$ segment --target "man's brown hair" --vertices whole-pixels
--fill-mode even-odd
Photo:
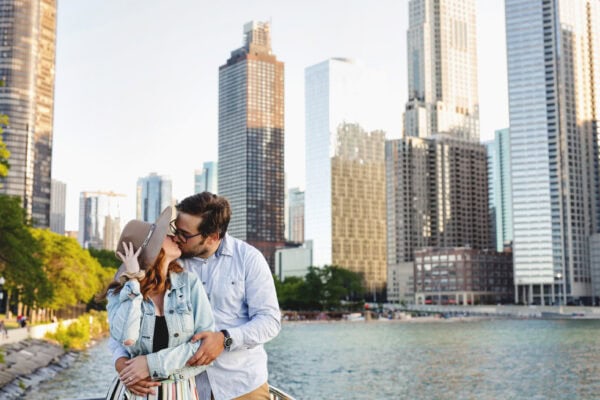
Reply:
[[[200,217],[201,221],[197,229],[204,236],[208,236],[216,232],[218,233],[220,240],[225,236],[231,216],[231,209],[228,200],[224,197],[213,194],[209,192],[204,192],[187,197],[176,205],[176,209],[180,212]]]

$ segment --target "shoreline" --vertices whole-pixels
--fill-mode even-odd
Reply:
[[[0,399],[19,399],[32,387],[54,376],[61,371],[69,367],[78,357],[78,353],[64,350],[62,346],[52,342],[40,339],[26,339],[18,342],[2,345],[0,349],[4,356],[4,363],[0,363]]]

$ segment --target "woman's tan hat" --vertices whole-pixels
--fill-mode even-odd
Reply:
[[[131,242],[135,252],[141,247],[143,248],[138,258],[140,265],[140,269],[147,269],[157,257],[159,253],[166,235],[167,235],[172,215],[172,207],[165,208],[154,224],[138,220],[131,220],[124,227],[118,242],[116,251],[124,252],[123,243],[127,243]],[[126,269],[122,264],[116,276],[120,276]]]

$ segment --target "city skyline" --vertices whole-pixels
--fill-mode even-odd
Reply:
[[[193,193],[194,170],[201,168],[203,162],[217,160],[218,67],[231,49],[240,45],[239,27],[251,20],[270,20],[274,46],[278,57],[286,62],[285,92],[286,110],[286,187],[304,187],[304,115],[303,72],[306,67],[327,58],[339,56],[350,57],[379,72],[379,76],[387,90],[381,104],[384,117],[380,126],[391,138],[400,137],[406,93],[406,41],[408,2],[383,1],[366,9],[362,3],[334,1],[322,5],[312,1],[299,6],[266,1],[250,5],[241,2],[227,10],[209,9],[195,2],[186,2],[173,6],[158,2],[145,2],[143,9],[137,3],[103,2],[78,2],[67,0],[60,2],[58,12],[56,100],[53,177],[67,183],[67,230],[76,229],[78,196],[81,191],[111,190],[128,195],[125,219],[135,217],[135,183],[137,178],[152,171],[172,176],[174,197],[180,199]],[[478,27],[481,139],[490,139],[495,130],[508,126],[506,90],[503,1],[478,1]],[[314,27],[309,31],[301,28],[297,20]],[[161,48],[157,63],[156,48]],[[359,24],[369,29],[355,29]],[[154,29],[159,25],[169,29]]]

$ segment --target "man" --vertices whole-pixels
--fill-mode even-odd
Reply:
[[[272,275],[264,256],[255,248],[226,234],[232,211],[226,198],[205,192],[186,198],[176,206],[177,218],[172,224],[172,231],[182,252],[181,264],[187,269],[196,273],[200,277],[210,301],[215,318],[216,332],[203,332],[196,335],[193,340],[203,340],[196,354],[187,362],[190,366],[213,364],[207,371],[199,375],[196,380],[200,398],[220,400],[229,399],[269,399],[268,386],[267,355],[262,345],[279,334],[281,317]],[[125,366],[126,354],[120,345],[111,343],[116,361],[115,366],[119,372]],[[133,388],[138,394],[148,394],[152,389],[152,382],[146,381]]]

